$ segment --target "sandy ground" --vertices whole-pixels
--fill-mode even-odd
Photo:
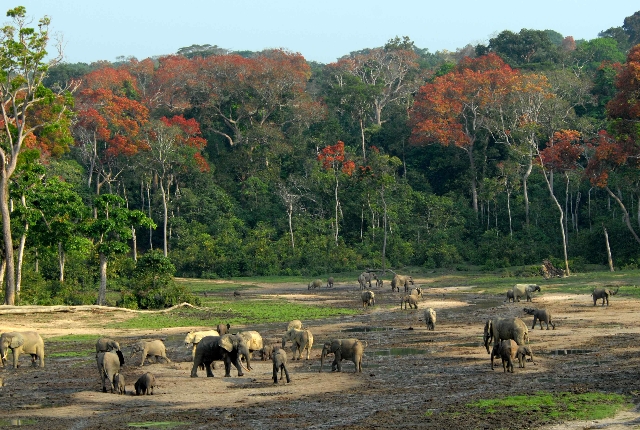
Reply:
[[[608,420],[547,424],[525,414],[477,414],[472,417],[455,413],[474,400],[502,395],[527,394],[542,390],[554,392],[606,391],[629,395],[635,400],[640,393],[638,301],[620,294],[612,298],[610,307],[594,306],[586,287],[584,295],[547,294],[538,292],[532,304],[504,302],[502,297],[477,294],[466,288],[437,288],[429,285],[418,310],[400,310],[400,293],[392,293],[388,287],[376,291],[377,305],[353,316],[303,322],[315,334],[311,360],[288,361],[293,382],[273,384],[271,362],[252,361],[253,370],[240,378],[233,367],[230,378],[225,378],[222,363],[218,363],[212,379],[199,370],[199,378],[189,378],[192,365],[190,352],[182,342],[190,327],[156,330],[115,330],[105,328],[112,320],[131,318],[132,314],[95,311],[74,313],[0,316],[0,331],[37,330],[45,340],[47,355],[45,370],[30,367],[28,357],[22,356],[18,370],[9,365],[0,370],[5,385],[0,391],[4,406],[0,426],[21,425],[28,428],[67,429],[121,428],[133,423],[148,422],[147,427],[169,422],[180,428],[322,429],[327,428],[356,429],[381,428],[473,428],[626,429],[640,427],[640,415],[634,408]],[[499,316],[520,316],[528,326],[536,363],[506,375],[500,367],[491,371],[489,357],[482,344],[484,320]],[[121,342],[127,360],[123,370],[129,394],[122,396],[103,392],[92,351],[96,340],[77,342],[47,342],[48,338],[68,334],[84,334],[113,337]],[[238,300],[278,296],[289,301],[360,307],[359,291],[355,285],[338,284],[333,288],[308,291],[304,285],[280,284],[246,292]],[[330,361],[319,373],[321,344],[328,339],[357,337],[367,343],[363,372],[356,374],[352,362],[343,362],[343,373],[330,372]],[[164,338],[172,363],[139,363],[140,355],[129,358],[129,345],[141,338]],[[523,313],[523,307],[546,307],[552,314],[556,330],[531,330],[532,317]],[[278,344],[288,322],[231,328],[233,330],[258,330],[267,343]],[[152,397],[131,395],[136,378],[147,370],[155,375],[159,384]],[[435,331],[427,331],[423,316],[426,307],[437,309],[438,321]],[[56,352],[87,351],[77,357],[56,357]]]

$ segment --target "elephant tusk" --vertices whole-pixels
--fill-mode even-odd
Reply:
[[[250,372],[250,369],[246,368],[242,363],[242,361],[240,361],[240,364],[243,369],[244,370],[248,372]]]

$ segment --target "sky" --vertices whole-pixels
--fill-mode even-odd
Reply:
[[[538,30],[553,30],[576,39],[594,39],[601,30],[622,26],[624,18],[640,10],[640,4],[632,0],[456,0],[324,0],[307,2],[303,0],[193,0],[189,1],[143,0],[3,0],[6,10],[21,5],[26,7],[28,16],[34,19],[33,26],[44,15],[51,17],[51,31],[63,36],[65,61],[71,63],[82,62],[89,63],[100,60],[115,61],[119,57],[133,56],[139,59],[176,53],[182,47],[208,44],[231,50],[260,51],[264,49],[281,48],[300,53],[309,61],[330,63],[353,51],[383,46],[390,38],[408,36],[418,48],[426,48],[431,52],[447,50],[454,51],[469,44],[488,43],[489,39],[504,30],[518,32],[523,28]],[[8,23],[3,10],[0,22]]]

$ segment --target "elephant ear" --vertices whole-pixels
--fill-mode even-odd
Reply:
[[[117,355],[121,366],[123,366],[125,361],[124,358],[123,353],[118,349],[116,352]]]
[[[233,350],[234,346],[234,342],[231,335],[225,335],[220,338],[219,342],[219,346],[226,350],[227,352],[231,352]]]
[[[24,343],[24,338],[21,334],[17,333],[12,336],[10,344],[10,348],[17,348],[23,345]]]

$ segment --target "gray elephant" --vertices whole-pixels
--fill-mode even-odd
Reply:
[[[299,329],[303,329],[303,325],[301,321],[299,320],[294,320],[290,321],[287,327],[287,331],[293,328]]]
[[[528,355],[531,359],[532,363],[535,365],[533,354],[530,346],[528,345],[519,345],[517,350],[516,357],[518,359],[520,368],[525,368],[526,356]]]
[[[263,361],[271,360],[273,355],[274,350],[274,346],[270,345],[264,345],[263,348],[258,351],[258,352],[262,362]]]
[[[6,365],[8,351],[11,350],[13,355],[13,365],[16,370],[19,366],[19,355],[23,353],[31,355],[32,361],[32,365],[36,367],[36,359],[39,359],[39,367],[45,367],[44,360],[45,356],[43,339],[37,332],[31,331],[25,332],[9,332],[3,333],[0,337],[0,355],[3,367]]]
[[[513,289],[511,289],[506,292],[507,302],[515,302],[514,296]]]
[[[404,287],[404,291],[407,292],[409,291],[409,285],[414,285],[413,277],[405,275],[398,275],[396,274],[393,278],[391,282],[392,291],[400,291],[400,287]]]
[[[375,296],[374,292],[370,291],[362,291],[361,296],[363,308],[367,306],[374,306],[375,304]]]
[[[110,338],[102,337],[97,340],[96,345],[96,353],[102,352],[115,351],[120,351],[120,346],[118,342]]]
[[[101,352],[96,355],[96,361],[102,385],[102,391],[106,393],[107,391],[107,380],[108,382],[110,393],[114,393],[114,376],[120,372],[121,364],[120,357],[114,352]]]
[[[509,372],[513,373],[513,361],[516,357],[518,349],[517,343],[511,339],[506,340],[502,340],[501,342],[496,342],[492,350],[491,355],[491,369],[494,370],[494,357],[498,356],[501,358],[504,372]]]
[[[376,281],[376,287],[378,288],[382,288],[384,284],[384,280],[380,278],[379,277]]]
[[[526,301],[531,302],[532,298],[531,293],[537,291],[541,291],[540,287],[535,284],[516,284],[513,288],[514,301],[519,302],[522,296],[526,297]]]
[[[280,371],[280,380],[284,379],[283,378],[283,371],[285,375],[287,384],[291,382],[288,370],[286,366],[287,362],[287,356],[285,350],[276,347],[272,357],[273,367],[273,378],[274,384],[278,384],[278,371]]]
[[[404,309],[407,309],[408,304],[409,308],[413,308],[417,309],[418,307],[419,296],[410,294],[406,294],[402,296],[401,303],[401,308],[402,310],[404,304]]]
[[[249,349],[250,353],[259,350],[263,348],[263,340],[261,335],[256,331],[243,331],[235,334],[243,338]]]
[[[362,372],[362,359],[364,351],[364,345],[360,340],[353,338],[349,339],[334,339],[324,344],[321,357],[321,365],[320,372],[322,372],[324,359],[327,354],[334,354],[334,360],[332,364],[332,371],[336,371],[341,372],[342,367],[341,362],[343,360],[351,360],[355,365],[355,372]]]
[[[284,348],[287,341],[291,341],[292,343],[293,360],[297,360],[301,359],[304,352],[306,349],[306,360],[309,360],[310,356],[310,352],[314,341],[311,331],[307,329],[303,330],[293,329],[288,330],[282,338],[282,348]]]
[[[153,387],[157,386],[156,379],[154,375],[148,372],[140,376],[135,383],[134,386],[137,395],[153,395]]]
[[[555,325],[552,321],[551,313],[545,309],[524,308],[524,312],[529,315],[533,315],[533,319],[532,330],[534,330],[536,322],[539,322],[540,328],[542,331],[542,323],[545,322],[547,331],[550,323],[555,331]]]
[[[227,334],[230,328],[230,324],[229,323],[225,324],[221,324],[223,323],[217,325],[216,330],[220,336]]]
[[[422,288],[418,287],[413,289],[412,289],[410,294],[413,295],[417,296],[421,298],[423,298],[423,292]]]
[[[147,357],[154,357],[156,362],[157,362],[159,358],[163,358],[165,360],[169,363],[172,361],[166,356],[166,349],[164,343],[158,339],[153,340],[143,340],[139,341],[132,345],[131,349],[131,353],[130,357],[133,357],[137,352],[141,352],[141,359],[140,366],[143,366],[144,362]]]
[[[358,280],[359,285],[361,290],[364,290],[367,286],[372,289],[372,280],[376,280],[376,282],[378,278],[376,274],[372,272],[364,272],[359,275]]]
[[[308,285],[308,290],[314,289],[322,287],[323,283],[322,280],[318,279],[311,281]]]
[[[250,351],[245,341],[241,336],[227,334],[222,336],[208,336],[202,339],[196,348],[196,352],[190,377],[197,377],[197,371],[199,366],[204,365],[207,373],[207,377],[214,377],[211,367],[212,361],[223,360],[225,367],[225,377],[231,377],[230,373],[231,363],[235,366],[238,372],[238,376],[244,376],[242,369],[251,370],[250,361]],[[247,367],[242,366],[241,359],[242,355],[246,358]]]
[[[113,383],[116,393],[121,394],[126,394],[125,381],[124,376],[120,373],[116,373],[114,376]]]
[[[333,277],[329,277],[327,283],[327,288],[332,288],[334,285],[334,279]]]
[[[497,344],[502,340],[513,339],[519,345],[523,345],[529,341],[528,328],[520,318],[498,318],[500,319],[488,320],[485,324],[483,341],[488,354],[490,351],[489,346],[493,340]]]
[[[428,330],[433,330],[435,329],[436,319],[436,312],[433,308],[429,308],[425,310],[424,316],[426,325]]]
[[[597,300],[602,299],[602,306],[605,306],[605,300],[608,307],[609,305],[609,297],[618,293],[619,287],[614,291],[606,288],[597,287],[593,290],[592,294],[594,306],[596,306]]]

